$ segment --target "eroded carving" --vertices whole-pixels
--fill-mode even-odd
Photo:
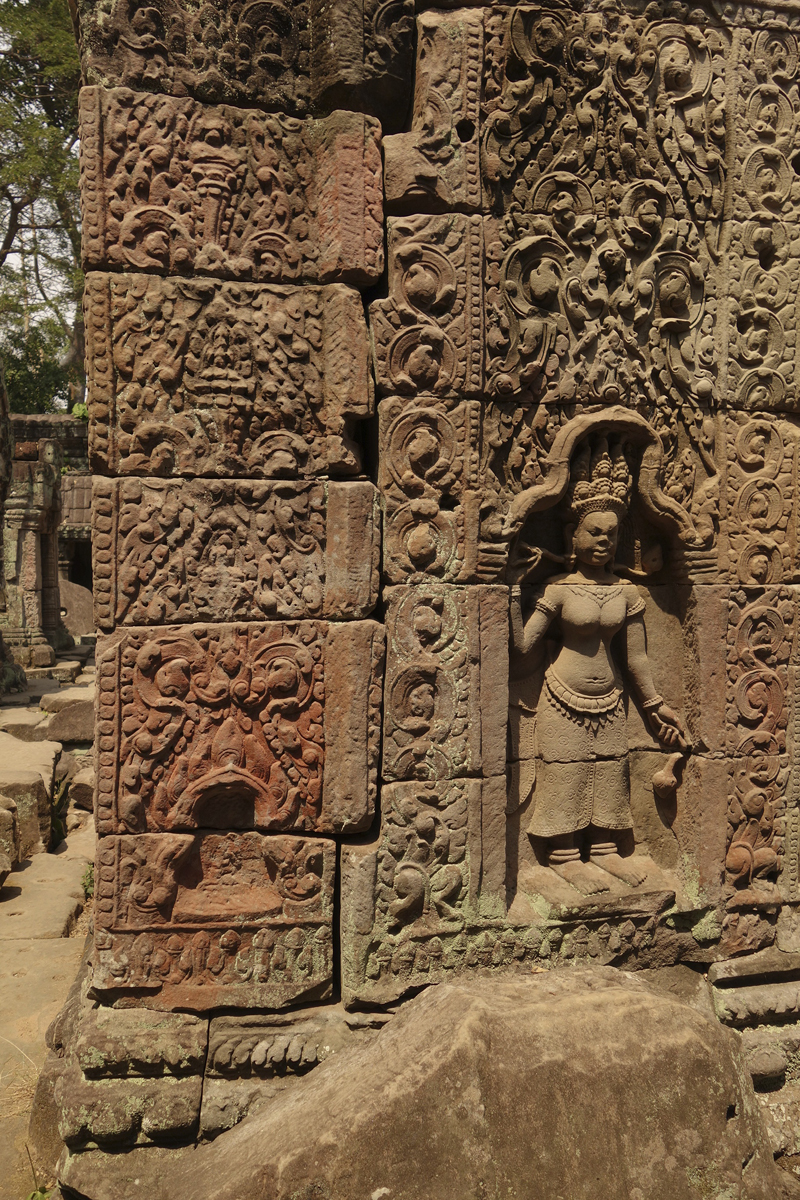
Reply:
[[[113,481],[96,478],[94,488],[94,586],[96,618],[101,628],[110,630],[116,625],[149,625],[186,621],[365,616],[376,602],[379,545],[375,490],[370,483],[263,483],[202,480],[175,482],[133,479]]]
[[[358,294],[344,287],[267,288],[207,280],[173,281],[142,275],[118,276],[90,273],[84,303],[89,351],[90,455],[94,472],[151,475],[246,475],[289,478],[358,472],[361,460],[353,439],[352,421],[368,416],[372,407],[363,312]]]
[[[288,282],[298,279],[367,283],[377,280],[382,264],[379,126],[369,118],[341,112],[317,122],[130,91],[89,87],[80,92],[84,264],[88,267],[112,266],[171,274],[199,273],[232,278]]]
[[[331,976],[330,944],[335,847],[332,842],[288,837],[265,837],[256,833],[146,835],[102,838],[97,853],[94,987],[101,989],[159,988],[164,1004],[188,1003],[201,1009],[221,1004],[261,1004],[279,1007],[300,997],[326,994]]]

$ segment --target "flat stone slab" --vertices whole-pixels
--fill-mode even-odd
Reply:
[[[37,727],[46,723],[47,718],[39,707],[26,706],[0,709],[0,731],[7,733],[21,741],[27,742],[37,740],[35,733]]]
[[[82,881],[89,857],[77,855],[40,854],[23,861],[8,877],[4,886],[0,891],[0,941],[25,939],[48,940],[67,937],[84,906],[85,896]]]
[[[37,1076],[46,1058],[45,1032],[63,1004],[79,967],[84,946],[82,936],[55,941],[27,938],[0,941],[0,1114],[0,1196],[5,1200],[19,1200],[34,1190],[24,1146],[27,1137],[28,1117]]]
[[[84,686],[74,686],[66,687],[42,696],[40,703],[40,708],[50,713],[56,713],[75,703],[89,701],[93,702],[95,698],[95,688],[94,683],[90,681]]]
[[[62,751],[61,743],[47,740],[21,745],[19,740],[4,732],[0,732],[0,792],[6,782],[18,776],[20,772],[29,772],[34,771],[39,773],[46,788],[52,787],[55,764]]]

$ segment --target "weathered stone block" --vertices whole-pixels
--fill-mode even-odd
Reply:
[[[377,384],[385,392],[404,395],[473,396],[483,392],[483,266],[482,219],[455,213],[438,216],[417,216],[388,220],[388,299],[373,302],[370,312]]]
[[[385,785],[382,790],[381,834],[376,844],[344,847],[342,861],[342,953],[343,993],[346,1005],[356,1001],[388,1003],[419,986],[440,981],[463,967],[469,958],[467,933],[478,937],[484,928],[497,927],[506,913],[505,777],[493,779]]]
[[[508,593],[505,587],[457,587],[427,584],[386,589],[387,669],[385,688],[383,770],[385,779],[441,779],[479,773],[486,777],[505,771],[508,700]]]
[[[145,1079],[137,1077],[121,1080],[84,1078],[78,1065],[66,1066],[55,1084],[55,1097],[59,1115],[59,1134],[68,1147],[78,1149],[91,1145],[105,1146],[192,1138],[198,1127],[203,1077]]]
[[[373,0],[361,5],[349,0],[330,6],[315,0],[292,0],[279,8],[248,5],[236,9],[216,0],[199,10],[185,0],[160,0],[133,10],[127,0],[80,0],[78,7],[82,67],[87,84],[117,85],[179,96],[188,94],[208,103],[227,102],[305,115],[312,93],[318,108],[354,108],[373,113],[386,127],[403,125],[408,77],[412,68],[413,6],[410,0],[401,0],[387,13]]]
[[[95,942],[94,987],[101,990],[153,989],[149,1006],[204,1011],[216,1007],[282,1007],[302,999],[324,998],[329,994],[332,975],[331,934],[336,849],[332,841],[243,833],[169,834],[100,838],[95,869]]]
[[[203,620],[221,621],[324,616],[334,618],[367,616],[377,601],[380,529],[376,489],[368,482],[304,484],[200,480],[168,482],[132,479],[112,481],[97,478],[94,489],[94,589],[97,626],[108,631],[116,625],[144,625]]]
[[[380,723],[380,684],[383,660],[383,629],[373,621],[336,626],[320,621],[291,624],[210,625],[127,631],[102,640],[98,654],[97,781],[96,819],[99,833],[210,828],[352,832],[368,827],[374,808]]]
[[[384,139],[386,208],[389,212],[442,211],[453,208],[479,210],[481,206],[480,125],[481,82],[483,73],[483,10],[459,9],[456,13],[426,12],[417,19],[417,70],[411,131]]]
[[[208,1022],[188,1014],[155,1012],[145,1009],[114,1009],[101,1007],[87,1010],[82,1016],[77,1037],[70,1049],[86,1078],[202,1075],[205,1063],[208,1039]]]
[[[215,475],[290,478],[358,473],[360,463],[352,423],[371,414],[372,398],[363,310],[358,293],[343,286],[276,288],[198,279],[179,281],[136,275],[92,273],[88,276],[84,302],[89,364],[90,456],[94,473],[169,476]]]
[[[82,240],[83,259],[86,268],[111,266],[173,274],[195,273],[284,283],[296,280],[366,284],[376,281],[383,267],[382,200],[379,125],[371,118],[342,111],[312,122],[240,108],[204,106],[190,99],[171,98],[119,88],[86,87],[80,93]]]

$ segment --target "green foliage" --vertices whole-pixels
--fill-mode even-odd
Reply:
[[[11,412],[43,413],[66,407],[70,397],[70,383],[77,375],[73,369],[61,365],[59,343],[53,336],[47,324],[30,328],[27,334],[20,328],[11,328],[5,332],[0,348],[5,368],[5,379]]]
[[[88,407],[86,403],[82,402],[78,402],[73,405],[71,412],[72,412],[72,416],[81,420],[88,422],[89,416]]]
[[[94,867],[92,863],[89,863],[82,877],[81,881],[85,896],[87,900],[94,896]]]
[[[80,313],[83,280],[80,268],[79,188],[77,100],[80,77],[78,57],[67,0],[0,0],[0,345],[8,364],[7,384],[11,411],[35,412],[83,401],[83,328]]]

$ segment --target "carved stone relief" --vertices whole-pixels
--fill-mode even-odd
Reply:
[[[216,480],[168,481],[149,479],[108,480],[95,478],[93,511],[94,585],[96,621],[106,631],[117,625],[146,625],[175,622],[286,619],[305,617],[357,617],[369,614],[377,599],[379,546],[375,488],[368,482],[336,483],[252,482]]]
[[[320,622],[179,626],[133,631],[104,642],[98,657],[98,748],[96,820],[100,833],[212,828],[313,831],[318,833],[353,832],[369,826],[374,808],[379,728],[379,683],[383,657],[382,629],[372,622],[335,626]]]
[[[388,298],[370,305],[377,385],[385,392],[411,396],[423,393],[467,396],[481,394],[483,381],[482,352],[483,334],[481,219],[457,214],[388,220]]]
[[[383,779],[440,780],[479,773],[486,777],[500,774],[505,768],[505,727],[507,708],[507,647],[508,635],[507,594],[504,588],[463,588],[422,584],[412,588],[386,588],[387,661],[384,709]]]
[[[382,268],[382,200],[380,182],[379,126],[370,118],[341,112],[320,120],[306,121],[237,108],[203,106],[192,100],[87,86],[80,94],[82,233],[83,260],[86,268],[111,266],[173,274],[196,274],[280,282],[299,280],[364,284],[376,281]]]
[[[186,1005],[201,1010],[227,1003],[281,1007],[300,998],[324,997],[329,991],[332,971],[331,930],[335,846],[328,840],[229,832],[223,833],[145,835],[103,838],[99,844],[96,866],[96,914],[94,987],[104,990],[156,988],[151,1004]]]
[[[359,295],[344,286],[272,288],[194,278],[190,281],[165,280],[140,274],[119,276],[91,273],[87,278],[85,305],[87,340],[90,348],[89,401],[91,410],[90,457],[95,473],[155,475],[244,475],[291,478],[299,476],[358,473],[361,458],[353,439],[353,423],[371,413],[372,399],[367,362],[366,330]]]

